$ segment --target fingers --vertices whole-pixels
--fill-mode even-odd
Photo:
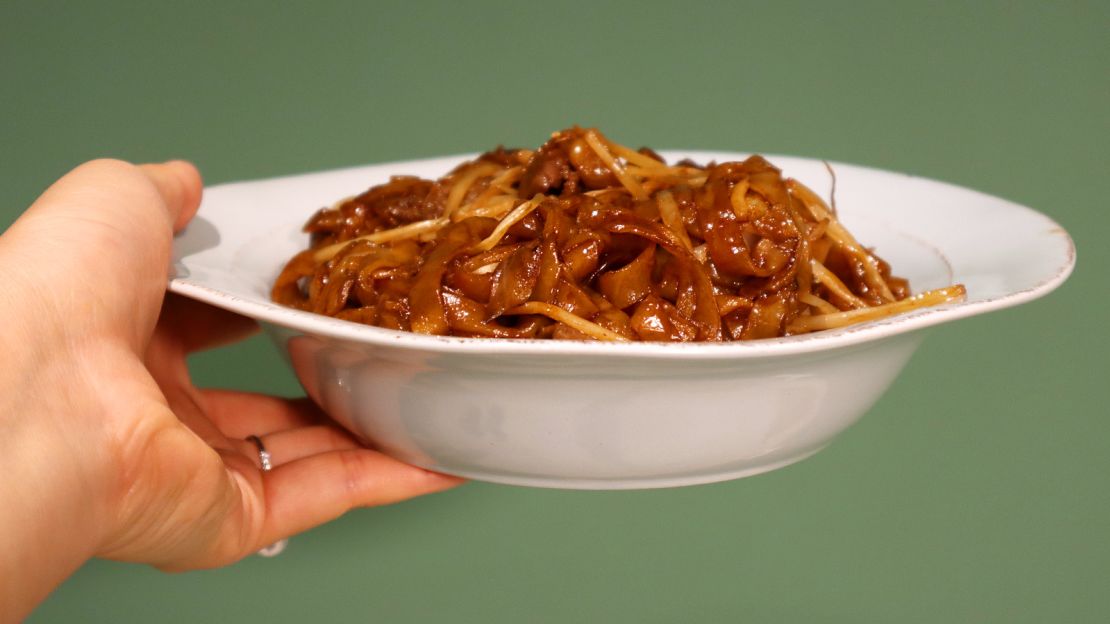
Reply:
[[[463,480],[414,467],[358,445],[334,426],[313,425],[266,435],[264,442],[276,466],[269,472],[260,471],[257,448],[249,441],[215,449],[181,427],[152,438],[152,445],[146,446],[134,485],[129,487],[120,523],[106,541],[100,554],[111,558],[149,562],[170,571],[223,565],[244,557],[266,545],[333,519],[353,508],[388,504],[454,487]],[[209,393],[227,408],[246,398],[230,393]],[[275,409],[276,413],[288,416],[287,409]]]
[[[270,456],[273,467],[285,465],[307,457],[334,451],[366,448],[352,436],[335,425],[317,425],[282,431],[259,437]],[[251,453],[258,450],[251,441]]]
[[[200,391],[206,408],[208,417],[227,438],[243,440],[250,435],[266,436],[278,432],[320,425],[328,422],[327,416],[307,398],[287,399],[245,392],[209,389]]]
[[[171,341],[185,354],[218,347],[236,342],[258,331],[258,324],[251,319],[172,293],[168,293],[163,303],[156,333],[156,339]]]
[[[409,465],[364,447],[352,436],[334,424],[318,424],[325,418],[316,406],[304,399],[295,401],[228,391],[205,391],[205,401],[210,417],[256,467],[260,467],[259,448],[246,437],[258,435],[273,465],[272,471],[260,474],[262,480],[244,479],[243,483],[253,483],[262,504],[249,506],[255,509],[265,508],[260,546],[308,529],[333,519],[354,508],[388,504],[453,487],[463,482],[460,478],[439,474]]]
[[[177,160],[159,164],[146,164],[138,167],[156,187],[164,202],[173,222],[173,230],[176,232],[181,230],[195,214],[200,205],[203,183],[199,172],[194,165],[185,161]]]
[[[336,518],[354,508],[389,504],[454,487],[465,481],[460,478],[437,473],[409,465],[375,451],[364,449],[351,449],[318,454],[277,467],[262,476],[266,517],[260,546],[303,531]]]

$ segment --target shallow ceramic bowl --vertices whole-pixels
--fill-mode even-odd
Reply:
[[[330,415],[376,447],[407,462],[438,471],[494,482],[534,486],[601,489],[677,486],[731,479],[773,470],[814,454],[862,416],[891,384],[931,326],[1025,302],[1048,293],[1064,281],[1074,265],[1074,249],[1067,232],[1045,216],[1005,200],[928,179],[835,163],[840,218],[862,243],[872,247],[919,291],[961,282],[967,286],[968,300],[838,330],[787,338],[725,344],[671,344],[493,340],[425,336],[365,326],[284,308],[268,300],[270,286],[287,259],[308,244],[300,228],[312,211],[401,173],[438,178],[464,158],[453,157],[378,165],[218,186],[207,189],[198,216],[175,244],[175,271],[170,290],[259,320],[290,363],[308,394]],[[827,195],[830,179],[822,161],[774,156],[769,159],[788,175]],[[689,156],[700,162],[743,159],[738,153],[667,153],[668,160]]]

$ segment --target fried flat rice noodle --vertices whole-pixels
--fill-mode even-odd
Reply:
[[[425,334],[507,339],[708,342],[771,338],[839,328],[964,299],[966,292],[960,284],[912,295],[906,280],[893,276],[889,265],[855,238],[838,220],[836,211],[817,194],[758,155],[739,162],[667,164],[651,149],[636,150],[613,142],[597,130],[574,127],[556,133],[538,150],[496,148],[435,181],[401,175],[316,213],[305,226],[311,245],[288,262],[273,285],[272,300],[290,307],[360,323]]]

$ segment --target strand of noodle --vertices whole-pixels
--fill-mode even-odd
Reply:
[[[704,175],[704,170],[693,167],[678,165],[669,165],[633,150],[621,144],[612,141],[606,138],[607,145],[618,156],[626,160],[628,164],[626,169],[630,174],[645,177],[676,177]]]
[[[461,267],[464,271],[471,272],[475,272],[480,268],[490,264],[497,265],[522,246],[520,243],[502,246],[473,256],[462,263]]]
[[[664,163],[629,148],[628,147],[610,140],[608,144],[611,150],[616,153],[619,157],[624,158],[629,164],[648,169],[670,169],[671,167]]]
[[[624,167],[618,163],[593,130],[587,130],[584,136],[586,142],[595,152],[598,156],[614,174],[623,185],[627,188],[634,198],[639,199],[647,199],[647,194],[637,181],[625,171]]]
[[[491,163],[484,163],[476,165],[465,171],[452,187],[448,195],[443,213],[443,217],[449,217],[460,206],[465,195],[471,187],[480,177],[492,174],[501,168]]]
[[[888,285],[882,277],[878,267],[878,263],[839,222],[836,217],[820,198],[810,189],[794,179],[786,179],[786,185],[807,207],[819,221],[828,218],[827,235],[862,263],[869,286],[877,290],[881,298],[889,303],[896,300]]]
[[[635,169],[629,168],[630,175],[639,176],[641,185],[649,196],[654,194],[657,190],[679,186],[685,186],[695,189],[701,188],[707,180],[707,176],[701,175],[668,174],[648,175],[643,174],[644,169]]]
[[[810,239],[807,235],[808,226],[798,207],[801,201],[788,194],[788,214],[798,234],[798,239],[794,261],[797,267],[796,280],[798,287],[799,298],[811,296],[813,283],[813,271],[810,261],[812,257],[812,249],[810,243]]]
[[[682,185],[686,186],[692,189],[698,189],[703,187],[706,181],[706,176],[700,176],[691,178],[669,177],[655,177],[645,178],[641,183],[647,194],[649,195],[653,194],[660,189],[671,188]]]
[[[628,339],[597,324],[582,318],[564,309],[554,305],[540,302],[531,301],[509,310],[505,314],[513,315],[522,314],[539,314],[560,322],[582,333],[603,341],[615,341],[626,342]]]
[[[831,212],[820,197],[810,189],[799,182],[792,178],[788,178],[784,182],[788,192],[800,200],[802,204],[810,214],[814,221],[832,220]]]
[[[737,296],[721,295],[717,295],[716,300],[719,314],[722,318],[738,309],[751,306],[751,301],[745,298]],[[834,312],[837,309],[833,308]]]
[[[821,311],[822,314],[834,314],[840,312],[840,310],[820,297],[811,293],[801,294],[798,296],[798,300]]]
[[[838,221],[833,220],[829,223],[827,234],[839,243],[862,263],[869,286],[876,289],[882,299],[888,302],[892,302],[896,299],[880,272],[877,260],[856,242]]]
[[[867,308],[833,313],[798,317],[786,328],[789,333],[794,334],[826,329],[831,329],[878,319],[920,308],[960,301],[966,296],[966,290],[961,284],[928,291],[895,302]]]
[[[318,262],[323,262],[332,258],[341,250],[348,245],[360,241],[365,241],[373,243],[380,243],[412,238],[422,234],[440,229],[448,223],[448,218],[440,218],[415,222],[394,228],[371,233],[324,247],[314,253],[313,258]]]
[[[829,220],[821,220],[810,225],[809,229],[806,235],[811,242],[815,242],[824,237],[829,224]]]
[[[831,181],[830,196],[830,201],[829,203],[831,211],[833,215],[837,214],[836,198],[837,178],[835,172],[830,163],[826,160],[822,160],[823,163],[830,176]]]
[[[749,180],[745,178],[734,186],[733,190],[730,195],[730,201],[733,211],[741,221],[750,221],[756,216],[751,207],[747,204],[746,197],[749,187]]]
[[[680,215],[677,204],[669,190],[662,190],[656,196],[656,201],[660,215],[666,227],[670,229],[687,250],[692,250],[693,246]]]
[[[489,199],[481,205],[469,205],[462,208],[455,213],[452,217],[452,221],[460,221],[466,218],[473,217],[491,217],[499,219],[509,212],[518,198],[513,195],[500,195]]]
[[[465,213],[471,210],[480,208],[493,197],[497,196],[499,193],[513,195],[515,198],[515,193],[510,185],[518,180],[523,172],[523,167],[516,166],[506,170],[491,180],[487,188],[481,193],[471,202],[461,207],[452,214]]]
[[[485,217],[489,217],[497,219],[501,219],[511,211],[517,200],[517,197],[506,197],[498,200],[489,202],[488,204],[474,210],[470,216]]]
[[[516,182],[522,176],[524,168],[521,166],[515,166],[506,170],[491,181],[490,185],[504,192],[510,192],[512,184]]]
[[[538,206],[541,196],[537,195],[536,197],[521,204],[514,209],[498,223],[494,230],[487,238],[473,246],[469,251],[474,252],[488,251],[493,248],[505,235],[511,226],[525,217]]]
[[[670,178],[681,179],[697,177],[703,177],[706,175],[704,170],[690,167],[672,166],[661,165],[653,168],[642,167],[635,165],[629,165],[625,169],[629,174],[649,179],[662,178]]]
[[[796,262],[798,262],[798,267],[796,275],[799,296],[810,296],[812,292],[814,278],[812,266],[809,261],[811,258],[808,243],[803,236],[799,241],[798,249],[796,251]]]
[[[826,287],[832,294],[849,304],[852,308],[857,309],[869,307],[869,305],[857,296],[831,271],[820,262],[815,259],[811,259],[809,264],[815,280]]]

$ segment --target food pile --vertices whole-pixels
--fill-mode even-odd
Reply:
[[[437,181],[401,175],[312,215],[304,228],[310,235],[310,247],[290,259],[273,286],[272,298],[281,304],[354,322],[425,334],[491,338],[629,341],[733,341],[787,336],[868,321],[917,308],[963,299],[964,287],[956,285],[911,296],[907,280],[892,276],[889,265],[857,241],[837,220],[836,212],[816,194],[757,155],[740,162],[668,164],[650,148],[634,150],[611,141],[595,129],[571,128],[556,133],[537,150],[497,148],[461,165]]]

